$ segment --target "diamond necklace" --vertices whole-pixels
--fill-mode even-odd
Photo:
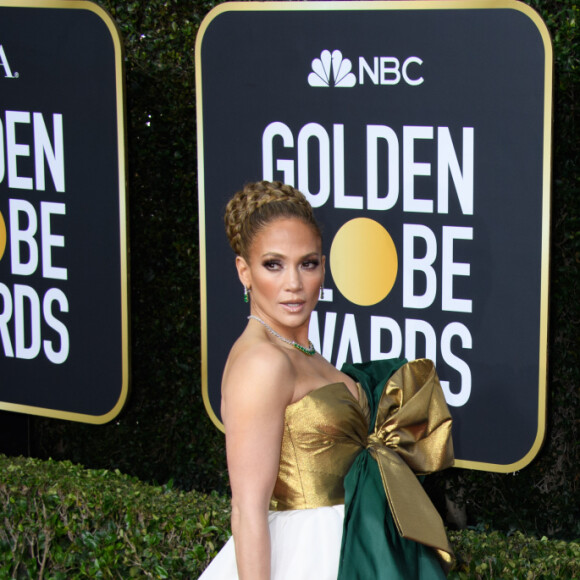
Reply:
[[[248,316],[248,320],[251,319],[255,320],[260,323],[273,335],[277,338],[286,343],[292,346],[307,355],[310,356],[314,355],[316,351],[313,344],[309,339],[309,347],[307,348],[301,345],[297,342],[286,338],[282,336],[269,326],[268,324],[258,317],[254,315]]]

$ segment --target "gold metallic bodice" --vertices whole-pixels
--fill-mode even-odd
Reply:
[[[369,422],[369,411],[365,393],[358,384],[358,402],[344,383],[334,383],[314,390],[286,408],[284,431],[281,450],[280,467],[270,506],[274,510],[307,509],[344,503],[343,479],[358,454],[366,447]]]

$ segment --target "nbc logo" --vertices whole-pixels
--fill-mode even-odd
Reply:
[[[418,86],[424,82],[424,78],[417,75],[417,67],[421,67],[423,63],[421,58],[412,55],[401,62],[397,57],[389,56],[375,56],[369,63],[362,55],[358,60],[359,67],[358,76],[358,84],[364,85],[366,81],[376,85],[396,85],[402,82],[410,86]],[[308,84],[312,87],[354,87],[357,83],[357,77],[352,70],[352,63],[350,59],[344,58],[340,50],[323,50],[318,58],[313,59],[311,66],[312,70],[308,76]]]
[[[308,77],[308,82],[310,86],[317,87],[326,87],[331,86],[331,80],[334,86],[339,87],[353,87],[356,83],[356,76],[351,72],[352,64],[349,59],[343,59],[342,54],[339,50],[334,50],[331,55],[330,50],[323,50],[319,58],[315,58],[312,62],[312,71]]]

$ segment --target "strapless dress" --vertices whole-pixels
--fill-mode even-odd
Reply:
[[[412,398],[399,383],[413,382],[413,373],[393,384],[386,379],[399,377],[401,367],[408,367],[405,360],[392,360],[363,365],[347,365],[342,369],[357,381],[358,398],[354,397],[344,383],[333,383],[314,390],[286,408],[279,471],[270,504],[269,523],[271,542],[271,580],[378,580],[384,578],[444,578],[444,572],[432,548],[442,548],[429,538],[430,547],[402,537],[398,517],[393,518],[381,477],[388,478],[390,466],[377,468],[381,461],[375,443],[381,438],[380,427],[395,416],[404,403],[402,393],[408,399]],[[238,580],[235,554],[235,540],[231,537],[201,576],[200,580]],[[369,375],[378,374],[381,396],[370,387]],[[422,439],[435,429],[432,424],[417,437]],[[347,499],[347,523],[352,522],[350,528],[345,527],[345,484]],[[378,446],[389,448],[384,433]],[[448,417],[435,421],[439,427],[444,423],[447,429]],[[392,424],[387,428],[391,439],[394,432]],[[410,389],[415,391],[424,385],[413,384]],[[382,425],[376,426],[377,414],[381,416]],[[405,466],[413,480],[418,480],[411,470]],[[405,505],[400,514],[405,522]],[[409,482],[402,481],[403,493]],[[439,445],[449,446],[442,438]],[[361,501],[360,494],[368,496]]]

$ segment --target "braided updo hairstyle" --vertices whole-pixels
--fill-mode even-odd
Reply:
[[[226,232],[230,245],[235,253],[247,260],[250,247],[254,238],[259,231],[274,220],[286,218],[298,218],[311,227],[321,239],[320,228],[314,217],[311,205],[300,191],[290,186],[277,181],[273,182],[262,181],[247,184],[243,189],[235,193],[227,205],[224,217]]]

